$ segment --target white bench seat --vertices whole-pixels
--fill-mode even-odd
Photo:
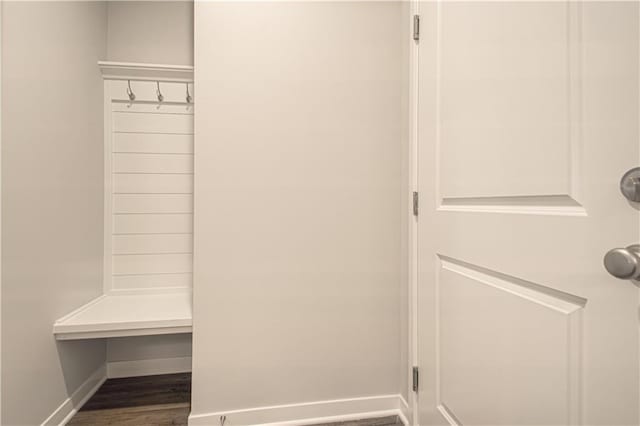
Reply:
[[[122,294],[109,294],[103,295],[93,300],[55,322],[53,328],[53,332],[57,340],[67,340],[101,338],[151,335],[185,333],[192,333],[192,300],[191,291],[180,291],[178,292]]]

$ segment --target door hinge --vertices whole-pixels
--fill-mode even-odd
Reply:
[[[413,194],[413,214],[414,216],[418,216],[419,208],[419,193],[416,191],[414,191]]]
[[[414,15],[413,18],[413,40],[415,41],[419,41],[420,37],[420,15]]]
[[[419,368],[415,365],[412,369],[412,388],[414,392],[418,392],[419,386]]]

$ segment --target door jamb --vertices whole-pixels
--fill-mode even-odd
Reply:
[[[412,380],[412,366],[419,366],[418,341],[418,216],[413,214],[413,202],[412,197],[407,197],[412,205],[407,209],[409,216],[408,243],[409,295],[409,343],[408,353],[410,365],[407,372],[410,376],[409,384]],[[419,192],[418,183],[418,88],[419,41],[409,37],[409,94],[408,98],[409,104],[409,160],[409,194]],[[411,422],[415,426],[419,425],[418,392],[414,392],[410,384],[409,395],[409,403],[412,416]],[[419,0],[410,0],[409,11],[409,25],[413,25],[413,15],[419,15]]]

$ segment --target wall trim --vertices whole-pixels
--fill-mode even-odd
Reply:
[[[41,426],[65,425],[95,393],[107,378],[106,369],[105,365],[102,365],[83,382],[47,419],[42,422]]]
[[[192,357],[176,357],[174,358],[162,358],[142,360],[124,361],[117,361],[107,362],[106,372],[107,378],[116,378],[168,374],[191,372],[192,362]]]
[[[399,395],[400,403],[400,417],[404,425],[408,426],[414,423],[410,419],[414,418],[413,417],[412,409],[407,401],[402,394]]]
[[[386,395],[310,402],[294,404],[271,406],[198,414],[190,414],[188,422],[189,426],[208,426],[219,423],[220,416],[226,416],[226,421],[231,425],[258,425],[262,426],[287,425],[308,425],[342,421],[398,415],[404,424],[408,425],[407,419],[403,412],[408,406],[400,394],[393,395]]]
[[[125,80],[143,80],[173,82],[193,82],[194,67],[185,65],[151,64],[142,63],[103,61],[97,61],[104,79]]]

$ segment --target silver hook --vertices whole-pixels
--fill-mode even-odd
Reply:
[[[193,99],[189,92],[189,85],[190,84],[186,83],[186,101],[187,103],[191,103]]]
[[[162,94],[160,90],[159,81],[157,81],[157,92],[156,90],[158,101],[161,102],[164,100],[164,96]]]
[[[126,92],[130,100],[130,101],[134,101],[136,98],[136,96],[132,90],[130,80],[128,80],[128,84]]]

